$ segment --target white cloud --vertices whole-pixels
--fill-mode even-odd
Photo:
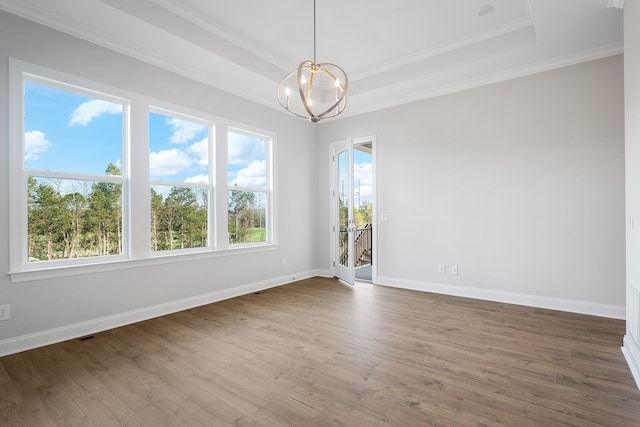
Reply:
[[[25,160],[38,160],[39,158],[38,154],[47,151],[48,147],[52,146],[52,142],[46,139],[46,137],[44,133],[38,130],[31,131],[25,132]]]
[[[247,165],[259,158],[264,158],[265,152],[264,141],[244,135],[234,133],[230,133],[229,136],[228,159],[230,165]]]
[[[371,200],[373,195],[373,185],[372,163],[359,163],[354,165],[354,194],[356,205],[358,202],[358,192],[359,190],[360,201]]]
[[[196,158],[195,163],[199,166],[208,167],[208,146],[209,142],[208,137],[192,144],[188,149],[189,152],[195,155]]]
[[[69,127],[78,124],[84,126],[90,123],[93,119],[105,114],[117,114],[122,112],[122,105],[109,102],[102,100],[91,100],[81,104],[72,112]]]
[[[209,183],[209,179],[208,175],[204,174],[200,174],[195,176],[186,178],[184,182],[191,183],[203,184],[207,184]]]
[[[257,160],[252,162],[245,168],[237,171],[236,176],[231,185],[236,185],[243,187],[254,187],[261,188],[266,187],[266,164],[265,160]]]
[[[158,152],[150,152],[150,174],[153,176],[166,176],[175,175],[184,171],[191,167],[193,160],[188,155],[181,151],[174,148],[175,149],[165,150]]]
[[[361,185],[371,186],[373,180],[372,167],[372,163],[358,163],[354,165],[354,183],[357,184],[359,180]]]
[[[188,142],[207,130],[207,127],[203,125],[187,121],[175,118],[166,118],[166,124],[170,126],[172,130],[171,143],[180,144]]]

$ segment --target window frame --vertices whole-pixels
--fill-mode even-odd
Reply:
[[[266,193],[266,200],[265,213],[266,219],[265,223],[266,229],[265,242],[261,242],[229,243],[228,232],[226,228],[225,236],[228,247],[233,248],[243,248],[264,245],[275,244],[274,239],[275,234],[273,228],[275,223],[273,219],[274,215],[274,179],[273,154],[275,135],[258,131],[247,126],[237,125],[230,125],[226,127],[227,137],[226,143],[227,149],[227,156],[226,160],[227,168],[225,180],[227,191],[225,192],[227,227],[229,218],[228,213],[229,193],[232,191],[257,192]],[[228,177],[228,147],[229,143],[228,134],[233,132],[247,136],[260,138],[264,140],[265,150],[266,184],[264,188],[255,187],[233,186],[229,186]]]
[[[9,111],[10,142],[9,146],[10,196],[10,272],[49,269],[105,263],[128,259],[130,246],[124,241],[129,234],[130,199],[129,194],[129,152],[130,140],[129,136],[130,102],[122,92],[111,87],[28,63],[11,59],[10,64]],[[121,176],[32,169],[25,168],[24,154],[25,148],[25,82],[32,83],[71,93],[88,96],[122,105],[121,168]],[[116,255],[100,256],[46,261],[42,263],[28,263],[28,180],[30,176],[43,178],[79,180],[98,182],[119,183],[122,189],[122,252]]]
[[[277,236],[276,169],[275,159],[276,133],[222,118],[183,106],[13,58],[9,58],[9,92],[8,105],[9,127],[9,253],[9,275],[13,283],[163,264],[278,250]],[[78,178],[104,182],[120,181],[122,186],[122,254],[116,255],[47,261],[38,263],[28,263],[28,207],[27,178],[24,160],[24,75],[30,76],[29,81],[40,82],[48,86],[104,99],[123,102],[122,178],[106,175],[70,174],[72,179]],[[209,239],[207,247],[178,249],[152,252],[150,242],[150,191],[152,183],[149,172],[149,115],[151,111],[209,123],[209,208],[208,217]],[[267,204],[267,242],[229,245],[227,228],[228,186],[228,133],[232,130],[264,137],[266,142],[267,190]],[[59,173],[47,171],[45,178]],[[141,222],[144,226],[130,227]],[[169,185],[183,183],[169,181]],[[31,175],[40,176],[31,169]]]
[[[216,162],[216,121],[214,117],[193,111],[176,105],[170,106],[166,103],[159,102],[148,105],[148,114],[153,113],[200,124],[207,127],[208,137],[208,181],[207,185],[177,181],[153,179],[148,172],[149,188],[149,210],[151,202],[151,186],[156,185],[177,187],[200,188],[206,188],[208,195],[207,217],[208,239],[206,246],[190,248],[163,250],[155,251],[151,250],[151,241],[149,237],[149,245],[150,257],[162,256],[176,254],[193,253],[216,250],[218,246],[216,227],[218,216],[215,209],[217,198],[216,179],[216,172],[218,168]],[[147,133],[147,148],[150,156],[150,139]],[[149,233],[151,225],[149,222]],[[146,160],[149,162],[149,155]]]

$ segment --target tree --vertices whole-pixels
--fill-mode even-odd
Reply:
[[[196,190],[200,201],[191,228],[194,235],[192,247],[202,247],[208,245],[208,195],[209,189],[201,188]]]
[[[372,201],[365,200],[358,208],[354,210],[354,220],[357,228],[360,229],[364,228],[368,224],[372,224]]]
[[[228,205],[228,214],[229,222],[228,227],[230,243],[237,243],[252,242],[251,233],[254,223],[254,218],[257,195],[253,192],[247,191],[231,190]]]
[[[38,183],[35,177],[32,181],[28,182],[28,187],[30,192],[29,197],[28,228],[29,240],[33,244],[29,249],[29,256],[35,258],[51,260],[59,257],[54,254],[60,251],[59,243],[63,238],[63,232],[68,225],[69,218],[59,191],[50,182],[44,182]]]
[[[163,196],[159,194],[151,187],[151,247],[153,251],[157,251],[160,249],[167,249],[159,245],[161,238],[161,232],[162,232],[160,223],[163,215]]]
[[[78,250],[82,233],[83,217],[88,205],[88,183],[83,180],[81,184],[82,188],[79,192],[76,184],[72,184],[72,192],[64,194],[62,198],[63,207],[67,213],[66,215],[68,219],[65,225],[62,229],[63,237],[65,243],[64,252],[64,257],[69,258],[78,257]]]
[[[28,255],[30,260],[44,259],[51,260],[63,258],[112,255],[122,253],[122,184],[105,181],[95,182],[29,177],[27,181],[28,195]],[[151,188],[151,246],[153,251],[207,246],[208,241],[208,188],[172,187],[166,198]],[[106,166],[105,174],[116,176],[121,174],[120,168],[111,163]]]
[[[171,221],[172,227],[175,227],[174,231],[178,233],[179,245],[180,248],[191,247],[191,243],[188,239],[198,208],[197,197],[193,189],[186,187],[173,187],[165,202],[171,217]],[[173,246],[173,237],[171,240]]]
[[[93,184],[89,197],[88,208],[85,212],[84,221],[84,231],[91,245],[98,254],[103,256],[122,253],[122,190],[119,184],[107,182],[98,182]],[[120,169],[111,162],[106,169],[106,174],[111,175],[120,175]]]

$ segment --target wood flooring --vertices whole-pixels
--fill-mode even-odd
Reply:
[[[0,358],[0,426],[404,426],[640,426],[640,395],[620,350],[625,329],[623,321],[362,284],[350,289],[332,279],[315,278],[100,333],[87,340],[73,340]]]

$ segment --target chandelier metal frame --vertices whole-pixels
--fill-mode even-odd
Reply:
[[[301,62],[298,67],[285,76],[279,83],[277,89],[277,96],[279,104],[290,113],[298,117],[306,119],[316,123],[322,119],[336,116],[343,112],[347,104],[347,98],[346,93],[348,85],[348,77],[342,68],[332,63],[317,63],[316,56],[316,1],[314,0],[313,5],[313,60],[306,60]],[[321,79],[332,82],[335,89],[335,99],[324,103],[330,105],[320,111],[314,110],[313,99],[314,92],[323,91],[326,99],[328,90],[325,83],[325,88],[314,87],[314,83]],[[290,86],[296,87],[299,97],[293,96]],[[296,105],[298,101],[302,105]],[[334,96],[332,92],[330,96]]]

